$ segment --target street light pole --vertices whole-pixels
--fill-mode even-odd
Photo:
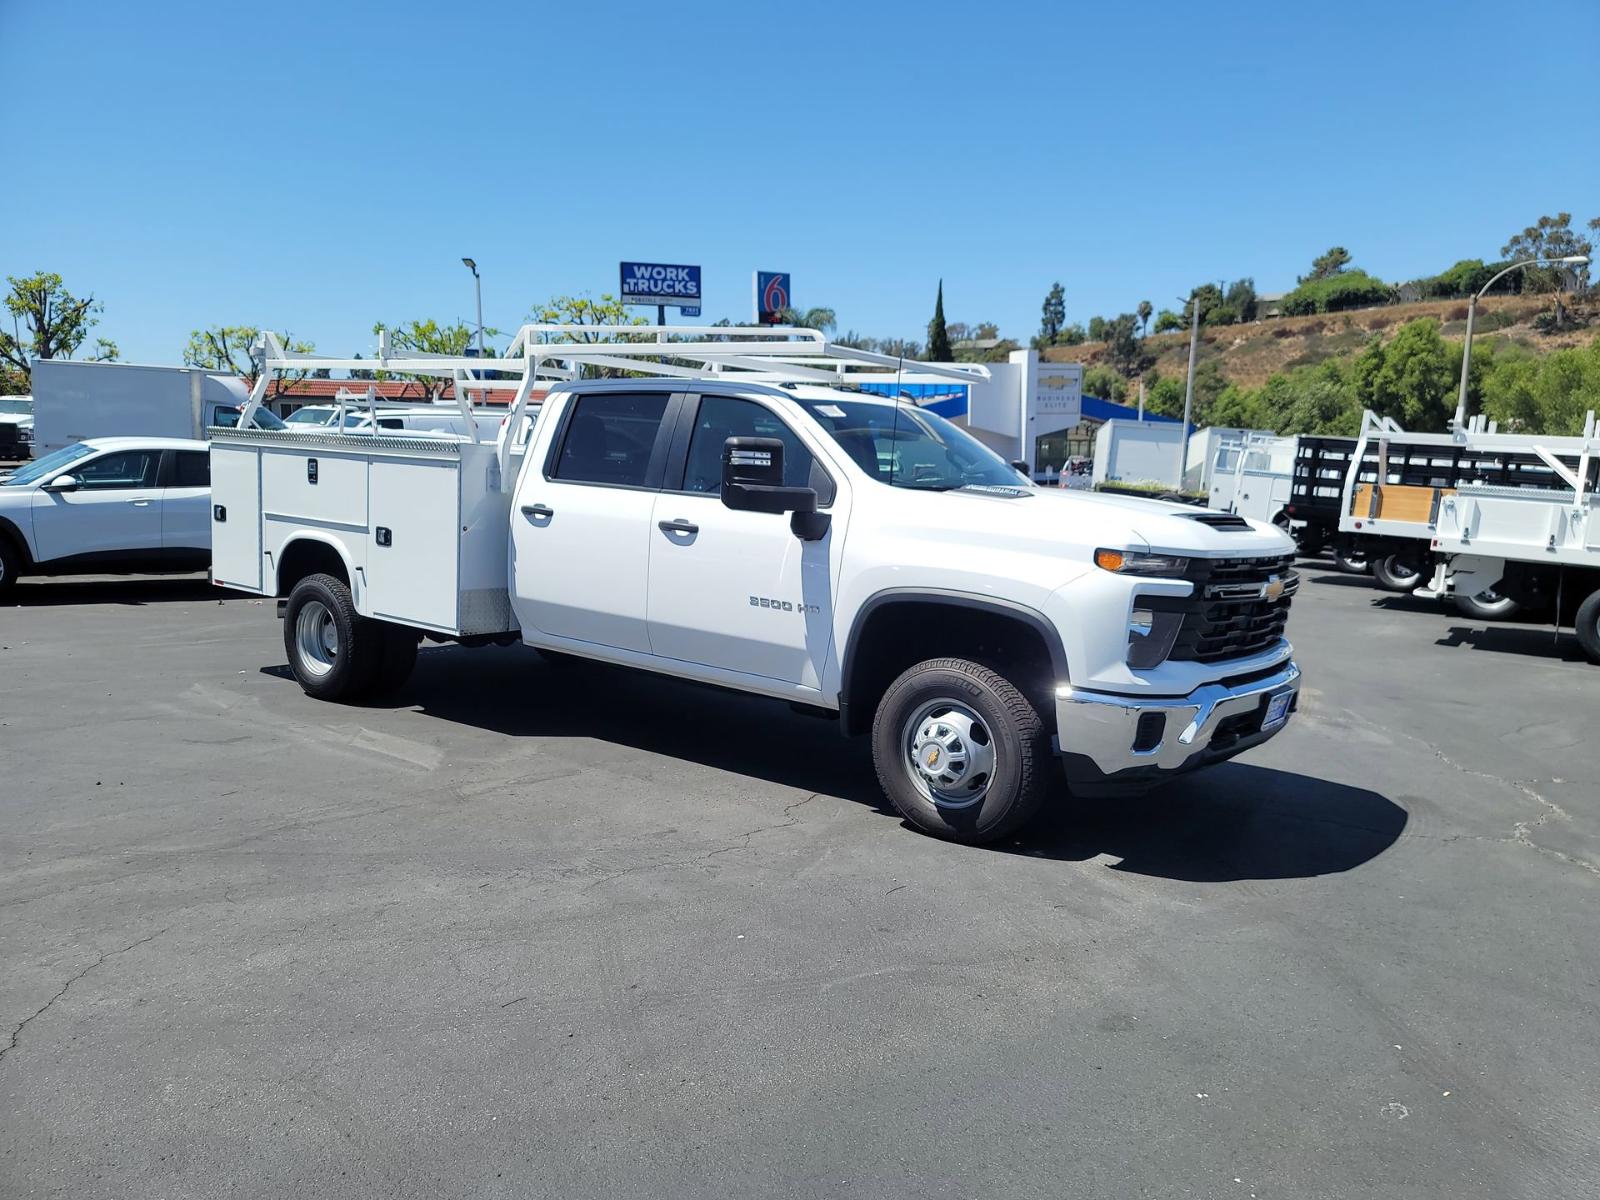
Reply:
[[[461,260],[472,272],[475,282],[477,321],[477,332],[478,354],[479,358],[484,357],[484,329],[482,312],[481,289],[481,278],[474,259],[464,256]]]
[[[1493,285],[1506,275],[1521,268],[1542,263],[1579,265],[1588,264],[1589,258],[1583,255],[1573,255],[1552,259],[1534,257],[1511,264],[1493,276],[1470,298],[1464,339],[1458,405],[1452,427],[1458,431],[1465,430],[1467,413],[1471,348],[1475,322],[1475,314],[1478,301]]]
[[[1197,293],[1188,298],[1193,311],[1189,353],[1183,423],[1178,452],[1178,466],[1176,489],[1181,492],[1183,488],[1186,463],[1186,454],[1192,410],[1200,321],[1200,309]]]

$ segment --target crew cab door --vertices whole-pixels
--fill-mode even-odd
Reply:
[[[669,391],[643,388],[633,391],[601,389],[568,397],[548,445],[536,448],[522,475],[512,513],[511,572],[514,610],[528,640],[567,639],[649,654],[646,602],[654,504],[662,475],[673,416],[680,398]]]
[[[161,511],[162,547],[166,550],[207,550],[211,544],[210,462],[207,451],[168,450],[163,466]]]
[[[162,545],[161,490],[157,485],[161,451],[157,449],[114,449],[74,463],[65,473],[77,478],[79,487],[70,491],[35,490],[32,515],[38,560],[43,562],[89,555],[141,557],[155,554]]]
[[[652,650],[658,656],[812,688],[819,687],[831,640],[834,603],[832,552],[843,537],[849,494],[823,468],[799,434],[764,399],[708,394],[687,398],[663,490],[656,498],[650,530],[649,631]],[[785,485],[814,487],[819,493],[819,510],[831,514],[830,530],[818,541],[803,541],[791,531],[789,515],[732,510],[720,500],[723,446],[733,436],[775,437],[783,440]]]

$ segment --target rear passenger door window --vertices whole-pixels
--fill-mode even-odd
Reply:
[[[548,467],[547,477],[561,482],[598,484],[620,487],[659,487],[661,464],[661,431],[670,396],[664,392],[602,392],[577,397]]]

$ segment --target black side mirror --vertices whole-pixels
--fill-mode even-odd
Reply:
[[[828,514],[817,513],[817,492],[809,487],[787,487],[783,485],[784,467],[784,444],[780,439],[760,437],[730,437],[723,444],[721,502],[730,509],[778,514],[791,512],[791,531],[803,540],[819,540],[826,532],[830,522]]]
[[[71,474],[57,475],[42,486],[42,490],[55,493],[77,491],[81,485],[81,480],[75,475]]]
[[[1010,464],[1013,468],[1026,479],[1032,480],[1029,466],[1027,462],[1023,460],[1012,460]]]

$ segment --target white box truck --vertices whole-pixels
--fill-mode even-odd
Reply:
[[[1286,724],[1301,680],[1284,632],[1296,580],[1289,536],[1269,525],[1187,506],[1037,487],[980,442],[929,410],[851,388],[865,376],[956,378],[982,366],[914,363],[829,344],[813,330],[525,326],[501,360],[379,356],[317,365],[454,375],[458,397],[473,367],[500,373],[482,388],[514,390],[510,419],[449,441],[410,434],[217,430],[212,445],[214,583],[281,599],[285,652],[298,684],[313,697],[350,702],[404,681],[421,640],[523,643],[553,657],[590,659],[778,699],[871,738],[876,773],[887,798],[910,824],[944,837],[984,842],[1008,835],[1036,813],[1061,776],[1082,795],[1138,792],[1265,742]],[[270,338],[253,408],[275,369],[306,369]],[[531,429],[522,419],[537,386],[548,388]]]
[[[90,438],[129,436],[199,439],[209,427],[234,425],[250,396],[242,380],[196,368],[39,359],[31,363],[34,410],[34,453],[37,457]],[[263,407],[252,418],[256,428],[282,428],[282,421]]]

